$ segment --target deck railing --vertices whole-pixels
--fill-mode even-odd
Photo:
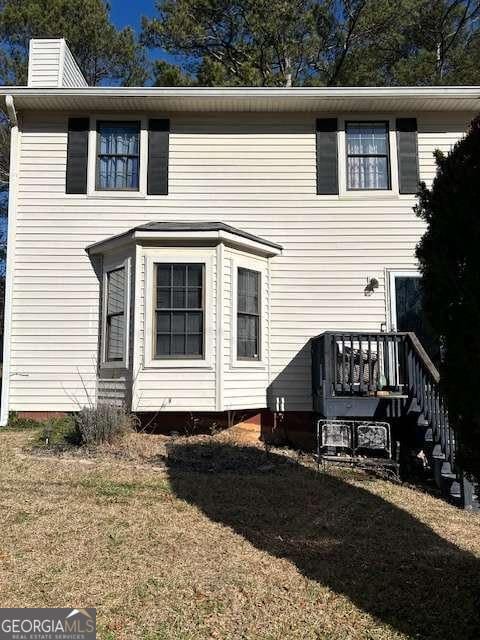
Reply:
[[[325,398],[351,396],[404,397],[410,410],[415,402],[415,410],[421,413],[430,426],[433,442],[440,445],[442,454],[453,470],[455,469],[455,436],[449,424],[446,405],[439,388],[440,377],[436,368],[414,333],[398,332],[379,333],[341,332],[326,332],[313,340],[312,350],[314,374],[318,381]]]

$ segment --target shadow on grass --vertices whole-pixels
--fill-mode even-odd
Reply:
[[[397,630],[414,638],[444,640],[471,640],[480,638],[480,563],[478,559],[447,541],[411,515],[369,491],[349,484],[340,478],[301,466],[282,464],[283,458],[272,453],[269,458],[275,469],[273,473],[252,472],[252,468],[265,465],[265,453],[252,447],[227,446],[222,446],[221,457],[236,459],[241,448],[241,461],[250,460],[234,473],[182,472],[172,463],[170,478],[172,489],[177,496],[198,507],[212,520],[229,526],[256,547],[276,557],[290,560],[305,577],[316,581],[349,598],[356,606]],[[205,461],[205,447],[200,444],[173,444],[169,455],[176,458]]]

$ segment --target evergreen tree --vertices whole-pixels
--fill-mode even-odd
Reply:
[[[458,440],[460,465],[480,483],[480,410],[477,385],[480,369],[480,218],[478,212],[480,197],[480,117],[472,123],[469,134],[457,143],[447,156],[436,152],[437,172],[431,190],[422,184],[417,214],[427,223],[427,230],[417,248],[417,255],[422,273],[425,305],[429,320],[443,347],[443,357],[441,367],[441,384],[448,400],[450,421],[456,432]]]
[[[157,68],[156,85],[171,81],[212,85],[288,86],[293,85],[418,85],[480,83],[480,3],[476,0],[333,0],[279,0],[273,3],[267,0],[157,0],[158,16],[143,19],[143,42],[149,46],[162,48],[183,59],[180,65],[163,64]]]

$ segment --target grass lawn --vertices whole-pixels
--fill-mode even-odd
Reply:
[[[336,469],[323,474],[306,465],[287,464],[281,455],[273,452],[266,461],[263,450],[219,441],[213,452],[194,439],[176,440],[165,469],[154,455],[150,463],[120,459],[104,454],[94,460],[80,457],[31,455],[27,446],[36,432],[7,430],[0,433],[0,606],[97,606],[98,637],[104,640],[241,640],[301,640],[406,639],[466,640],[480,637],[480,516],[464,513],[429,495],[357,472]],[[158,436],[141,435],[143,452],[158,448]],[[241,463],[212,471],[218,459],[235,461],[240,455]]]

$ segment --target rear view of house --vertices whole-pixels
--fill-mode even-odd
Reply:
[[[414,250],[424,228],[413,212],[419,180],[431,182],[435,171],[433,150],[449,151],[478,110],[480,87],[258,89],[144,88],[88,87],[64,40],[36,40],[31,42],[28,86],[1,88],[12,126],[10,211],[2,411],[3,426],[12,410],[30,415],[74,411],[93,400],[122,402],[134,412],[161,412],[166,422],[191,412],[260,420],[264,428],[313,430],[312,416],[398,419],[414,413],[421,417],[455,493],[458,489],[449,453],[449,436],[439,418],[441,401],[436,392],[435,351],[423,319]],[[421,369],[424,381],[413,386],[412,367]]]

